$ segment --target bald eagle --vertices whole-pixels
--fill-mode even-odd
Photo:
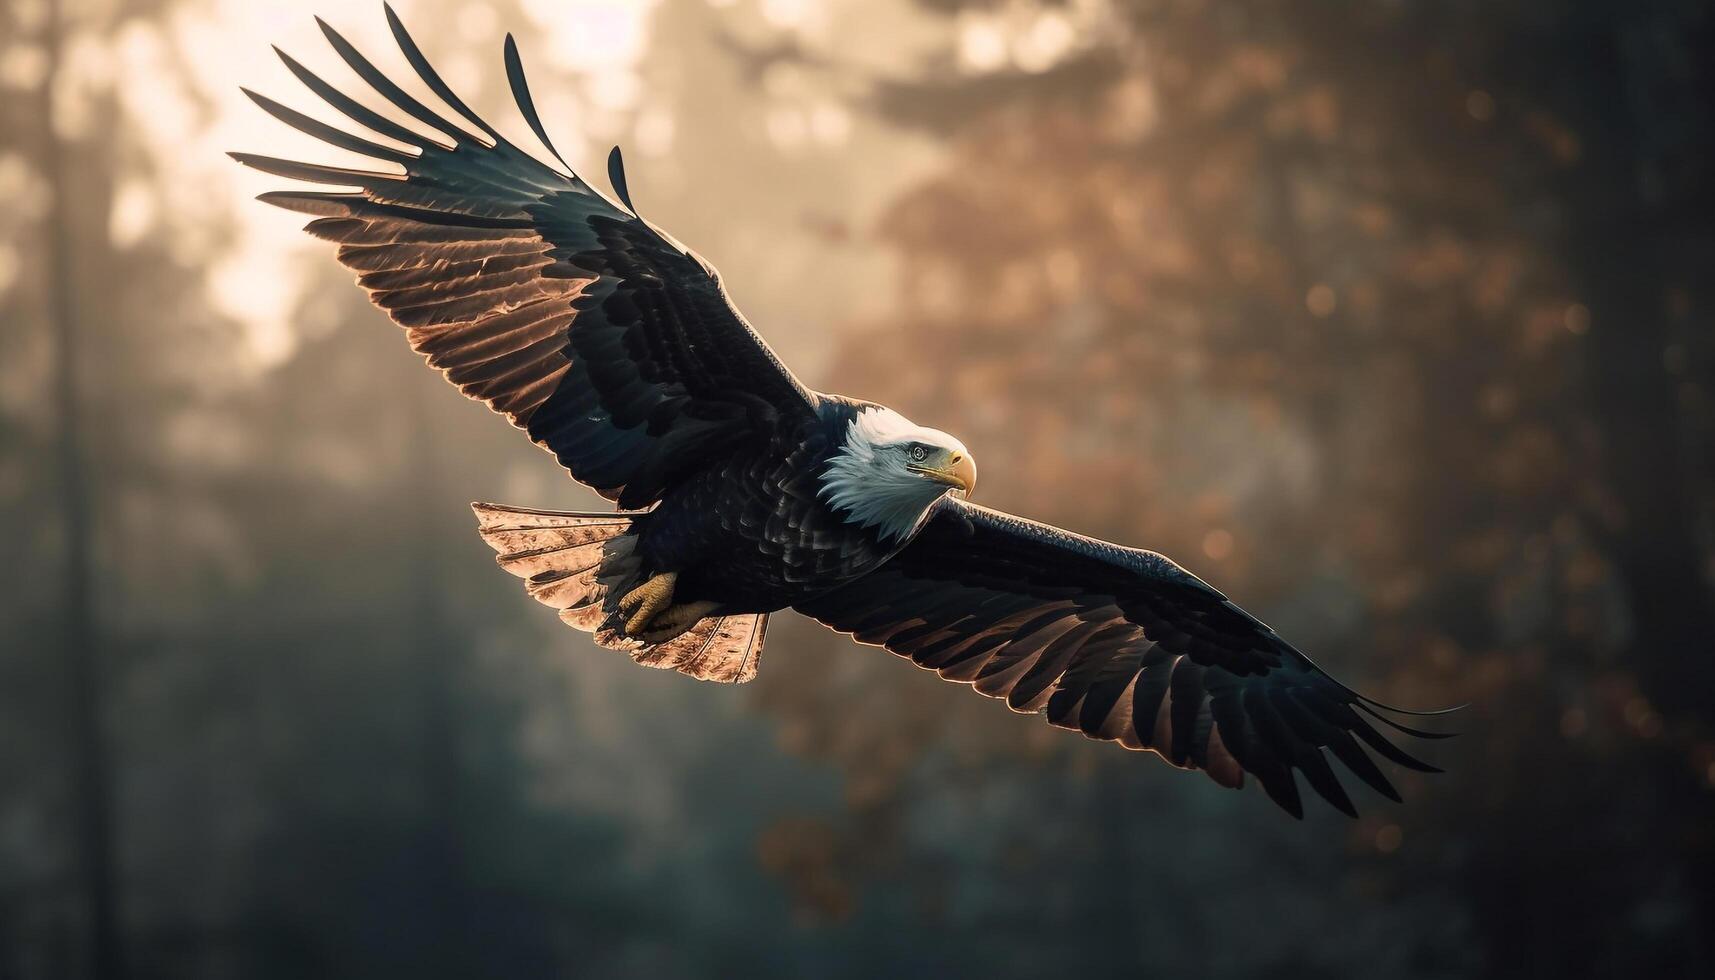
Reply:
[[[280,52],[286,66],[315,96],[386,143],[329,125],[246,89],[266,113],[329,144],[393,166],[394,171],[346,169],[236,152],[238,162],[281,177],[348,189],[267,192],[260,200],[314,216],[305,230],[338,245],[337,257],[428,363],[466,394],[503,415],[617,509],[584,514],[475,503],[480,534],[534,597],[603,646],[627,651],[636,662],[710,680],[742,682],[755,676],[769,614],[788,608],[1058,726],[1145,751],[1236,788],[1250,772],[1282,808],[1302,815],[1295,771],[1340,811],[1356,814],[1324,750],[1379,793],[1400,797],[1369,752],[1409,769],[1436,772],[1383,737],[1375,725],[1433,738],[1388,716],[1396,710],[1353,692],[1215,589],[1162,555],[1093,539],[970,503],[978,473],[972,452],[957,439],[877,404],[811,390],[786,369],[733,305],[713,267],[636,213],[616,147],[607,161],[614,200],[579,178],[554,148],[534,108],[513,38],[505,38],[504,65],[520,114],[561,170],[512,144],[452,93],[388,7],[391,32],[422,83],[461,123],[406,93],[323,21],[320,27],[337,54],[380,97],[422,129],[374,111]]]

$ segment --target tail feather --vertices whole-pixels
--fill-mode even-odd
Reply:
[[[688,631],[668,641],[643,648],[633,654],[634,661],[644,666],[675,670],[701,680],[729,683],[744,683],[754,678],[757,672],[760,652],[765,637],[767,614],[734,614],[712,616],[700,621]]]
[[[621,592],[614,590],[636,576],[634,516],[621,513],[574,513],[516,508],[478,502],[473,505],[482,538],[497,552],[497,562],[509,572],[523,579],[530,596],[561,612],[561,618],[575,627],[594,632]]]
[[[588,567],[551,568],[526,577],[526,589],[533,598],[551,608],[564,611],[586,607],[603,597],[593,564]],[[592,561],[600,563],[599,550]],[[579,558],[571,560],[583,561]]]
[[[610,614],[601,601],[597,599],[559,611],[559,618],[566,624],[580,631],[595,634]]]
[[[498,564],[523,580],[530,596],[558,611],[562,622],[593,635],[600,646],[627,651],[638,664],[677,671],[702,680],[741,683],[754,678],[766,628],[766,614],[718,615],[705,618],[680,635],[661,643],[645,644],[625,635],[617,601],[642,579],[633,514],[559,512],[474,503],[481,536],[495,550]]]

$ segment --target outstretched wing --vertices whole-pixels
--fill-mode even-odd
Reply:
[[[1403,727],[1379,712],[1384,707],[1355,694],[1213,588],[1160,555],[1103,542],[945,497],[914,540],[880,569],[797,608],[832,628],[881,646],[1025,713],[1046,710],[1049,723],[1136,749],[1152,750],[1177,767],[1202,769],[1223,786],[1238,787],[1250,771],[1279,805],[1299,817],[1302,809],[1293,769],[1334,806],[1355,817],[1355,810],[1322,750],[1326,750],[1376,790],[1397,801],[1396,790],[1359,743],[1397,764],[1425,772],[1439,771],[1398,749],[1371,726],[1375,719],[1410,735],[1441,737]]]
[[[473,135],[401,90],[324,22],[321,29],[340,56],[375,92],[441,138],[426,137],[363,106],[279,51],[287,67],[318,97],[362,127],[412,148],[405,152],[329,126],[255,93],[245,93],[272,116],[328,143],[402,168],[402,174],[347,169],[234,153],[240,162],[278,176],[347,187],[356,191],[288,191],[263,194],[262,201],[318,216],[305,229],[339,244],[338,258],[406,334],[411,346],[464,392],[504,415],[557,457],[573,476],[629,510],[647,506],[684,473],[748,440],[766,437],[779,423],[809,417],[816,396],[797,381],[731,305],[713,269],[631,211],[617,148],[609,159],[610,177],[625,207],[614,204],[573,174],[559,172],[520,150],[472,112],[440,79],[388,7],[389,26],[409,62],[433,94],[483,135]],[[557,159],[530,99],[513,39],[507,36],[504,56],[513,94],[530,128]]]

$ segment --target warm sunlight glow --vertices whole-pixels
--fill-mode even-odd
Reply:
[[[1006,38],[998,23],[988,16],[974,15],[966,18],[960,28],[958,51],[961,63],[967,69],[978,72],[994,71],[1004,65],[1008,57]]]
[[[542,32],[537,40],[545,42],[544,55],[553,60],[555,67],[594,75],[631,69],[643,51],[647,37],[648,21],[656,0],[523,0],[524,11]]]
[[[4,295],[12,286],[17,279],[19,271],[19,258],[17,249],[9,243],[0,243],[0,296]]]
[[[114,193],[109,219],[109,237],[117,247],[126,248],[136,245],[154,226],[158,217],[157,200],[152,186],[141,180],[124,180],[119,184]]]

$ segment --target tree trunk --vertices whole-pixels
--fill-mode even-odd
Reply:
[[[434,958],[430,976],[468,977],[469,961],[459,753],[459,717],[456,695],[458,661],[452,622],[442,609],[441,552],[438,523],[432,510],[440,498],[434,491],[441,483],[435,430],[425,399],[423,380],[414,369],[404,385],[409,415],[409,450],[406,497],[414,502],[410,524],[413,537],[411,578],[412,634],[419,664],[421,774],[426,833],[424,870],[428,912],[435,934],[427,945]]]
[[[1631,663],[1651,701],[1670,719],[1697,717],[1715,698],[1715,660],[1704,654],[1715,625],[1698,528],[1697,490],[1708,462],[1686,452],[1688,419],[1679,404],[1679,386],[1665,365],[1665,355],[1676,339],[1667,309],[1670,291],[1693,293],[1707,289],[1701,263],[1715,251],[1705,235],[1669,237],[1674,211],[1694,204],[1670,192],[1653,201],[1643,194],[1644,177],[1652,168],[1651,138],[1640,129],[1637,93],[1654,87],[1624,55],[1626,18],[1621,16],[1602,34],[1587,38],[1587,69],[1615,82],[1582,103],[1584,162],[1562,189],[1572,216],[1566,256],[1589,309],[1590,393],[1601,434],[1607,482],[1621,506],[1624,520],[1607,543],[1627,589],[1633,621]]]
[[[123,975],[114,854],[110,763],[104,731],[103,690],[93,582],[92,504],[81,429],[80,344],[76,305],[74,229],[71,218],[72,189],[53,117],[62,43],[61,8],[57,1],[49,6],[44,39],[49,64],[41,85],[41,165],[50,187],[51,205],[46,217],[48,312],[55,343],[53,396],[60,424],[57,458],[64,549],[62,652],[66,669],[66,718],[73,755],[72,787],[78,848],[77,870],[86,907],[85,934],[91,974],[104,980]]]
[[[1605,482],[1617,500],[1623,520],[1605,544],[1626,591],[1632,624],[1626,660],[1645,696],[1665,720],[1668,733],[1706,737],[1709,706],[1715,699],[1715,660],[1707,654],[1715,623],[1696,496],[1709,466],[1691,417],[1680,407],[1680,382],[1668,370],[1665,354],[1680,338],[1668,309],[1668,295],[1680,292],[1694,311],[1708,310],[1707,263],[1715,252],[1715,242],[1701,224],[1677,225],[1676,214],[1695,210],[1709,174],[1693,175],[1655,194],[1646,194],[1644,177],[1659,163],[1645,120],[1656,107],[1638,93],[1662,90],[1651,75],[1659,66],[1626,58],[1629,22],[1623,13],[1604,32],[1588,38],[1584,71],[1615,81],[1584,100],[1580,138],[1587,156],[1563,189],[1572,216],[1566,257],[1589,307],[1590,394],[1601,437]],[[1657,805],[1687,828],[1707,827],[1715,818],[1715,805],[1696,767],[1669,758],[1657,780]],[[1715,905],[1715,856],[1707,834],[1690,833],[1672,861],[1685,869],[1705,912]],[[1688,39],[1688,57],[1703,49]]]

